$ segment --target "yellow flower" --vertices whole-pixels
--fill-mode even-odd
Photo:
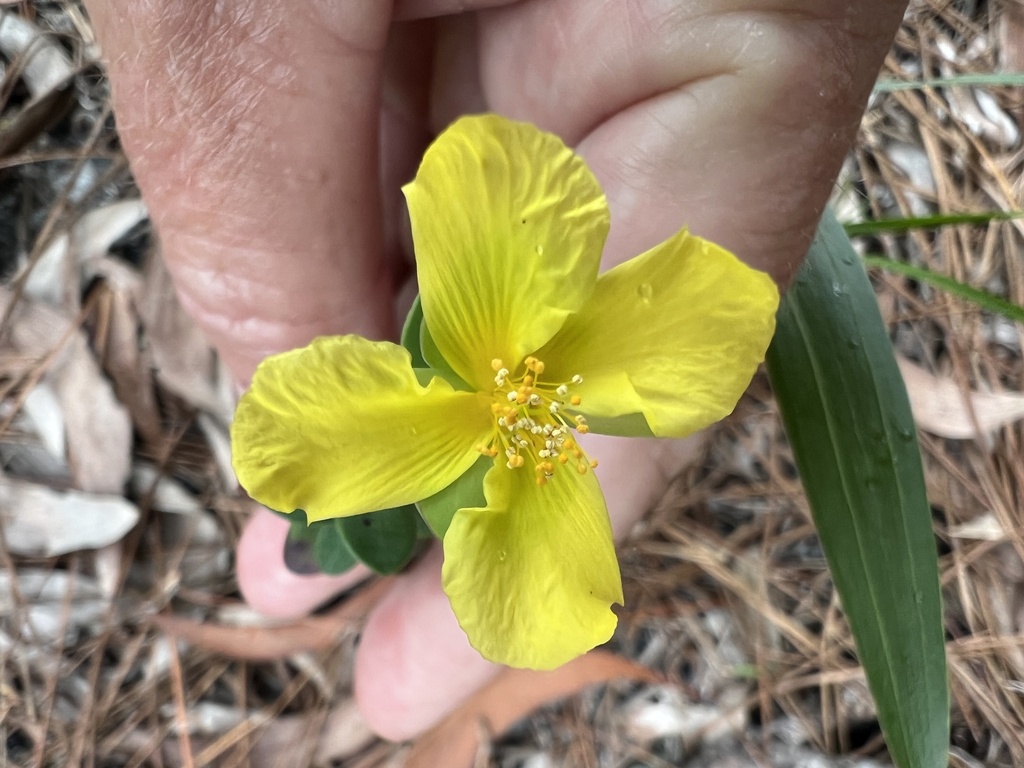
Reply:
[[[762,359],[773,332],[779,293],[771,280],[718,247],[682,231],[645,253],[598,276],[610,216],[604,195],[586,164],[556,137],[525,124],[487,115],[459,119],[428,148],[415,180],[404,189],[411,217],[427,349],[448,361],[444,376],[412,368],[410,353],[398,345],[350,336],[319,338],[306,348],[265,359],[239,405],[232,431],[237,477],[254,498],[275,510],[304,509],[311,522],[418,502],[448,487],[484,455],[494,460],[484,479],[485,507],[458,510],[444,536],[443,587],[471,643],[488,659],[513,666],[551,669],[609,639],[617,622],[610,605],[623,602],[621,582],[605,503],[590,460],[576,441],[579,432],[682,437],[729,414]]]

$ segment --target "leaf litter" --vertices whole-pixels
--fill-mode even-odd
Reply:
[[[733,417],[713,431],[702,454],[621,548],[627,601],[611,646],[557,673],[506,673],[412,746],[375,741],[353,708],[351,663],[361,618],[386,586],[373,581],[314,617],[282,624],[263,621],[242,605],[230,570],[232,550],[249,509],[231,473],[226,432],[234,393],[212,351],[177,302],[113,131],[107,92],[87,20],[77,5],[60,0],[0,9],[0,79],[0,124],[0,315],[0,517],[0,730],[6,764],[125,766],[323,766],[461,765],[539,768],[546,766],[880,766],[888,763],[870,699],[806,507],[767,383],[759,377]],[[1024,609],[1022,328],[908,278],[872,273],[915,406],[940,552],[954,703],[951,751],[955,766],[1024,764]],[[969,86],[876,93],[836,189],[843,220],[1022,208],[1024,88]],[[1023,69],[1022,17],[1016,2],[913,2],[882,74],[906,80]],[[877,236],[859,247],[934,269],[1018,303],[1024,302],[1024,222],[1004,222]],[[12,34],[39,46],[35,55],[10,43]]]

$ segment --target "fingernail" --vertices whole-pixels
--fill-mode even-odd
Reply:
[[[284,542],[283,561],[289,571],[297,575],[311,575],[321,573],[313,555],[312,543],[304,540],[293,540],[289,538]]]

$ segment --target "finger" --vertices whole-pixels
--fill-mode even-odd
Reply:
[[[607,193],[614,214],[606,254],[611,263],[626,260],[661,241],[684,225],[734,251],[742,258],[784,282],[794,270],[809,241],[882,60],[901,17],[903,3],[888,0],[866,2],[763,0],[736,11],[730,3],[593,3],[583,0],[531,3],[487,12],[479,30],[484,93],[497,111],[537,123],[578,144]]]
[[[390,18],[390,4],[369,0],[340,3],[224,3],[208,0],[179,3],[139,3],[132,0],[92,0],[89,8],[109,63],[122,140],[162,241],[162,248],[183,300],[238,378],[244,382],[264,355],[296,347],[323,333],[354,332],[377,338],[390,334],[389,304],[378,300],[390,290],[389,265],[382,260],[377,147],[382,60]]]
[[[395,740],[406,740],[433,726],[494,675],[500,667],[484,660],[468,643],[440,586],[441,552],[437,547],[405,575],[369,616],[357,653],[355,671],[356,698],[365,720],[381,736]],[[621,538],[630,529],[634,511],[648,509],[660,499],[660,491],[679,468],[680,462],[694,460],[699,454],[700,438],[683,441],[635,440],[593,435],[586,443],[591,455],[602,457],[597,471],[613,521],[619,521],[614,533]]]
[[[358,566],[339,576],[315,575],[300,575],[289,569],[284,561],[284,547],[289,528],[289,522],[259,506],[248,520],[237,547],[236,575],[243,598],[252,608],[266,616],[285,619],[299,617],[307,614],[340,592],[353,586],[370,575],[366,568]]]
[[[422,560],[400,577],[395,586],[373,610],[362,633],[355,664],[355,694],[362,715],[371,728],[385,738],[400,741],[420,733],[452,711],[464,698],[494,675],[501,668],[483,659],[468,643],[441,589],[440,571],[442,558],[439,546],[435,546]]]
[[[394,8],[394,17],[399,20],[410,20],[457,14],[510,4],[519,0],[396,0]]]

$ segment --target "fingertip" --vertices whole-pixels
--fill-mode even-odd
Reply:
[[[440,586],[441,551],[436,546],[398,581],[372,612],[363,632],[355,663],[355,696],[362,715],[373,730],[384,738],[395,741],[410,739],[436,724],[497,673],[502,668],[485,660],[472,648],[460,627]]]
[[[270,617],[285,619],[296,618],[306,615],[328,600],[366,578],[370,574],[365,567],[358,566],[340,575],[301,575],[289,570],[284,559],[284,546],[289,527],[288,521],[261,507],[255,511],[246,524],[238,544],[236,569],[239,588],[247,604],[260,613]]]

